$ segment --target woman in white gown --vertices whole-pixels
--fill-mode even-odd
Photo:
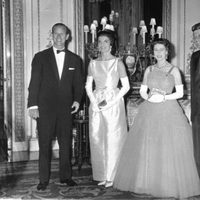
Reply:
[[[156,64],[151,66],[146,69],[142,85],[140,89],[140,94],[145,100],[139,107],[138,112],[136,116],[132,127],[129,132],[121,154],[114,182],[114,187],[120,190],[127,191],[159,198],[169,198],[171,197],[181,199],[200,194],[200,183],[194,158],[193,151],[192,131],[186,117],[176,99],[183,97],[183,87],[180,74],[178,68],[171,65],[166,59],[169,52],[169,42],[165,39],[161,39],[154,42],[153,46],[154,50],[154,57],[158,60]]]
[[[99,185],[105,185],[105,187],[113,186],[112,184],[115,173],[119,155],[127,134],[127,126],[125,108],[123,96],[126,94],[130,87],[124,64],[119,58],[113,56],[112,51],[114,44],[114,36],[113,31],[105,30],[98,33],[97,37],[98,41],[98,48],[100,53],[97,59],[91,60],[88,68],[88,72],[86,84],[86,91],[90,100],[89,115],[89,134],[91,155],[91,159],[93,175],[93,180],[99,181]],[[93,80],[95,84],[95,89],[92,91]],[[121,88],[118,88],[119,81],[121,81]]]

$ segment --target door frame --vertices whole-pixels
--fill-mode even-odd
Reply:
[[[12,151],[12,94],[11,73],[11,44],[10,15],[10,0],[0,0],[1,2],[1,15],[2,19],[1,20],[2,25],[1,27],[2,31],[2,35],[3,41],[2,39],[2,44],[3,50],[2,48],[3,60],[3,78],[4,84],[3,88],[4,104],[4,130],[7,136],[8,142],[8,162],[10,159],[10,155]]]

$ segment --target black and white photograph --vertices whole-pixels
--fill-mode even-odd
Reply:
[[[0,200],[58,199],[73,200],[200,200],[200,11],[200,0],[194,0],[8,0],[0,0]]]

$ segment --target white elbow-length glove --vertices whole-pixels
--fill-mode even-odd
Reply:
[[[167,100],[175,100],[183,97],[184,92],[183,91],[183,86],[182,84],[180,85],[176,85],[175,87],[176,91],[174,93],[170,94],[154,94],[147,100],[154,103],[158,103],[163,102]]]
[[[122,77],[124,78],[120,78],[120,79],[122,86],[119,92],[112,101],[106,102],[108,103],[104,106],[100,106],[100,108],[99,106],[100,110],[105,110],[111,107],[112,106],[118,101],[129,91],[130,87],[130,86],[129,82],[128,77]]]
[[[91,106],[93,110],[93,111],[98,112],[100,111],[97,104],[97,101],[93,93],[92,87],[93,81],[93,77],[91,76],[87,76],[86,84],[85,86],[86,92],[89,98],[91,105]]]
[[[170,94],[166,94],[156,93],[156,92],[150,95],[147,100],[150,102],[154,103],[158,103],[163,102],[167,100],[173,100],[177,99],[182,98],[184,94],[183,86],[182,84],[180,85],[176,85],[175,87],[176,91],[174,93]]]
[[[183,84],[179,84],[181,85],[176,85],[175,87],[176,91],[174,93],[165,95],[165,100],[173,100],[178,99],[183,97],[184,93]]]
[[[147,85],[145,85],[141,84],[140,89],[140,94],[143,99],[147,100],[148,99],[148,95],[147,91],[148,89]]]

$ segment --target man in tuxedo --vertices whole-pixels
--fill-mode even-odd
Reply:
[[[37,120],[38,137],[39,147],[39,179],[40,181],[37,187],[38,190],[45,190],[49,183],[51,166],[50,167],[51,159],[51,144],[56,135],[59,146],[59,173],[60,183],[70,186],[78,185],[72,180],[71,158],[72,114],[78,111],[83,92],[84,87],[82,69],[82,61],[79,56],[71,52],[66,48],[66,44],[70,37],[70,31],[67,26],[61,23],[58,23],[52,26],[52,30],[53,46],[40,52],[36,53],[32,61],[32,67],[31,78],[28,90],[29,91],[28,100],[28,108],[30,117]]]
[[[193,53],[191,57],[190,67],[191,79],[191,116],[192,126],[193,136],[194,150],[194,154],[196,162],[199,175],[200,177],[200,23],[198,23],[193,26],[192,27],[194,42],[195,51]]]

